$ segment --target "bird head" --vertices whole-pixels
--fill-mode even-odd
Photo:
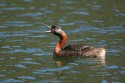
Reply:
[[[59,26],[56,26],[52,25],[54,26],[49,26],[45,24],[42,24],[45,26],[49,28],[49,30],[48,31],[44,31],[48,33],[53,33],[55,35],[61,36],[63,31]]]

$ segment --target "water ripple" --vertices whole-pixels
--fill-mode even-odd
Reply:
[[[80,28],[76,28],[78,29],[71,31],[73,30],[69,30],[69,32],[73,32],[77,33],[82,31],[86,31],[85,32],[87,31],[92,32],[102,33],[101,34],[107,33],[103,28],[99,28],[91,26],[85,26],[81,25]]]
[[[33,72],[33,74],[53,74],[53,72],[57,71],[68,70],[71,68],[68,66],[62,66],[64,67],[52,68],[44,68]]]
[[[0,6],[6,6],[8,5],[4,3],[0,3]]]
[[[25,10],[25,8],[21,7],[10,7],[8,8],[0,8],[0,10],[8,10],[6,11],[11,10]]]
[[[38,12],[34,13],[26,13],[19,16],[28,17],[26,16],[36,17],[44,15],[45,14],[41,12]]]
[[[18,49],[10,50],[9,53],[15,53],[19,52],[30,53],[43,52],[41,49],[35,48],[29,48],[25,49]]]
[[[17,77],[23,80],[27,80],[25,79],[30,80],[35,80],[36,78],[32,76],[19,76],[21,77]]]
[[[15,83],[20,82],[18,83],[23,82],[24,82],[24,81],[11,78],[5,80],[1,80],[2,83]]]
[[[125,33],[125,28],[122,26],[110,26],[106,28],[109,30],[104,30],[111,34],[120,33]]]
[[[27,3],[28,2],[33,2],[35,0],[22,0]]]
[[[25,33],[13,32],[15,33],[7,34],[9,33],[0,34],[0,35],[2,38],[5,37],[9,37],[16,36],[14,37],[18,36],[17,37],[21,36],[25,36],[30,35],[26,33],[24,34]],[[19,41],[21,41],[20,39]],[[15,39],[15,41],[16,41],[16,40]],[[18,41],[18,40],[17,39],[17,41]]]
[[[33,24],[28,23],[21,21],[11,21],[7,22],[3,22],[5,23],[2,25],[7,26],[16,26],[20,27],[29,26],[33,26]]]
[[[121,70],[123,71],[119,71],[119,73],[124,74],[125,74],[125,70]]]
[[[0,25],[0,28],[9,28],[9,27],[4,25]]]
[[[79,11],[75,11],[77,12],[73,12],[67,13],[67,15],[76,14],[80,15],[84,15],[88,16],[91,15],[87,12]]]
[[[39,64],[39,63],[31,61],[23,61],[19,63],[26,64],[36,64],[34,65],[38,64]],[[26,66],[21,65],[17,65],[17,66],[24,67]]]
[[[78,4],[78,2],[76,1],[71,1],[63,0],[62,3],[69,4]]]
[[[21,64],[17,64],[13,66],[15,66],[16,67],[21,68],[25,68],[27,67]]]
[[[107,66],[104,68],[111,69],[118,69],[119,67],[120,66],[112,65],[111,66]]]

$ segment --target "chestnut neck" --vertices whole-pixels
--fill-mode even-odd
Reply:
[[[61,49],[66,43],[67,37],[65,32],[63,30],[61,35],[58,35],[60,39],[56,45],[54,49],[54,54],[57,55],[58,55],[58,54],[61,50]]]

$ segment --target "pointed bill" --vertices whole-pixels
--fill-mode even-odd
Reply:
[[[50,29],[51,29],[51,27],[43,23],[42,24]]]
[[[53,31],[49,30],[47,31],[43,31],[46,33],[51,33]]]

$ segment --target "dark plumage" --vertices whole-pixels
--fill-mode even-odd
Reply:
[[[98,54],[102,51],[103,51],[104,48],[95,48],[91,46],[85,45],[80,45],[82,44],[78,45],[69,45],[61,49],[61,51],[59,53],[60,56],[73,56],[78,57],[76,56],[81,57],[98,57],[99,55]]]

